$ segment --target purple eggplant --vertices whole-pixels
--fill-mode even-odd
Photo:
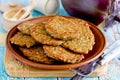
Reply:
[[[96,25],[100,24],[104,19],[106,15],[107,13],[108,15],[108,11],[110,6],[111,0],[62,0],[62,2],[63,6],[68,13],[69,14],[72,16],[81,18],[85,20],[89,21],[95,24]]]

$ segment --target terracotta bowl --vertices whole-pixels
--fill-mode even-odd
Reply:
[[[17,31],[17,26],[21,24],[22,23],[20,23],[12,28],[9,32],[7,36],[6,43],[7,50],[9,54],[10,54],[15,58],[21,62],[28,65],[38,68],[45,69],[63,69],[76,68],[86,64],[96,59],[102,54],[105,47],[106,42],[105,38],[103,34],[96,26],[89,22],[87,22],[91,25],[90,28],[92,31],[95,37],[95,44],[92,51],[91,51],[87,54],[85,55],[85,59],[78,63],[72,64],[61,64],[57,65],[59,64],[54,64],[50,65],[46,64],[38,63],[31,61],[24,57],[22,53],[20,52],[18,47],[11,45],[10,40],[10,39],[18,30]],[[28,20],[31,21],[32,21],[36,23],[39,22],[47,21],[49,19],[53,17],[54,16],[44,16],[42,17],[35,18]],[[74,18],[72,17],[66,17],[69,18]]]

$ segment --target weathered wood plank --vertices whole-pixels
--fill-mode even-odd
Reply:
[[[25,80],[57,80],[57,78],[25,78]]]
[[[5,46],[6,37],[7,33],[0,33],[0,46]]]

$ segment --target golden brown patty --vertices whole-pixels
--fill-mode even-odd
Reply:
[[[73,51],[76,52],[81,53],[85,53],[85,54],[89,52],[91,49],[92,51],[93,46],[95,43],[95,39],[93,34],[89,27],[89,24],[86,22],[82,20],[76,19],[69,19],[76,24],[82,29],[82,33],[79,39],[75,39],[67,41],[65,43],[64,42],[62,46],[66,48],[68,48]]]
[[[65,62],[70,63],[77,63],[81,61],[84,57],[82,54],[76,54],[67,50],[64,48],[60,46],[56,46],[56,47],[44,45],[43,48],[46,54],[47,55],[52,58],[56,60]]]
[[[47,63],[45,64],[50,64],[54,63],[54,60],[50,58],[44,53],[43,48],[42,46],[37,46],[39,47],[29,48],[24,48],[20,47],[20,49],[26,57],[29,57],[27,58],[36,62]]]
[[[23,34],[27,34],[30,35],[30,28],[35,25],[34,24],[32,21],[27,21],[25,22],[24,22],[17,27],[19,31],[23,33]]]
[[[81,29],[74,23],[68,19],[60,16],[56,16],[54,17],[48,21],[48,22],[45,27],[47,32],[48,33],[55,38],[66,40],[72,39],[79,38],[81,33]]]
[[[22,32],[17,32],[10,40],[12,44],[15,44],[21,46],[21,47],[26,46],[28,48],[36,44],[36,42],[31,36],[20,33]]]
[[[31,28],[30,33],[31,31],[31,36],[37,41],[43,44],[54,45],[54,46],[56,45],[60,45],[65,41],[61,40],[60,40],[53,38],[49,35],[47,33],[45,29],[45,24],[43,23],[39,23],[37,24]]]

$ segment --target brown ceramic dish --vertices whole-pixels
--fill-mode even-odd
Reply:
[[[106,41],[104,36],[100,30],[94,25],[93,24],[88,22],[91,26],[92,25],[90,28],[92,31],[95,37],[95,44],[92,51],[88,52],[90,53],[85,55],[85,59],[83,60],[79,63],[73,64],[58,64],[60,65],[56,64],[52,65],[37,63],[29,60],[25,58],[16,46],[11,45],[10,40],[11,37],[18,31],[17,28],[17,27],[19,24],[12,28],[9,32],[6,39],[6,45],[8,53],[10,54],[15,58],[25,64],[35,67],[43,69],[65,69],[72,68],[76,68],[83,65],[88,63],[94,60],[100,56],[102,54],[105,47]],[[34,21],[35,23],[37,22],[41,22],[46,21],[52,17],[54,16],[44,16],[42,17],[35,18],[28,20],[30,21]],[[74,18],[72,17],[67,17],[70,18]]]

